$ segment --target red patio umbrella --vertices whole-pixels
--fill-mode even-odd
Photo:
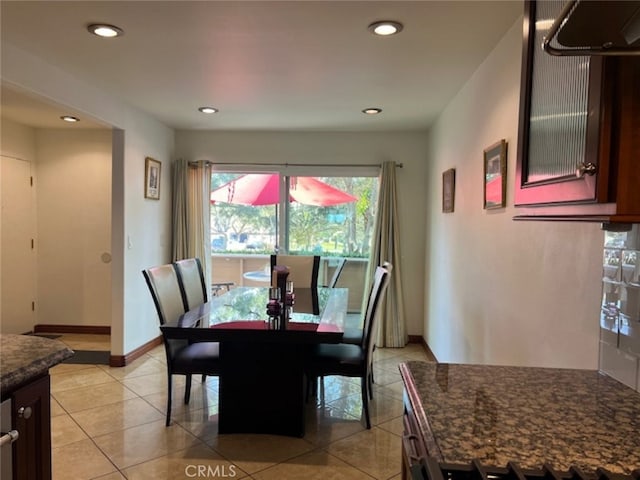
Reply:
[[[257,206],[262,205],[275,205],[279,203],[280,193],[279,189],[280,183],[278,174],[246,174],[221,186],[212,192],[210,199],[212,203],[219,202]],[[302,204],[318,206],[329,206],[353,202],[358,198],[312,177],[290,177],[290,201],[295,201]]]

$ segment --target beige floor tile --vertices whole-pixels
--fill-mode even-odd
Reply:
[[[138,396],[118,382],[111,381],[108,383],[58,392],[53,395],[58,402],[67,412],[72,413],[93,408],[100,407],[137,397]]]
[[[103,455],[90,439],[86,439],[57,448],[52,449],[52,476],[53,480],[87,480],[92,479],[117,471],[116,467]]]
[[[404,384],[401,380],[397,382],[383,385],[374,384],[374,396],[379,392],[384,395],[390,396],[399,400],[403,400]]]
[[[69,415],[65,414],[54,417],[51,418],[51,444],[52,448],[58,448],[82,440],[89,439],[87,435]]]
[[[166,375],[166,364],[158,361],[152,357],[145,355],[144,357],[138,359],[132,363],[123,367],[111,367],[104,365],[100,365],[99,367],[117,380],[122,380],[126,378],[132,378],[152,374],[162,374]]]
[[[381,394],[379,391],[374,393],[374,399],[369,404],[371,425],[376,425],[402,415],[404,410],[402,401],[387,395]],[[351,396],[340,399],[330,404],[333,407],[357,418],[362,418],[363,414],[362,400],[360,395],[351,395]]]
[[[190,410],[172,416],[172,421],[180,425],[201,440],[209,441],[214,439],[218,434],[218,404],[199,410]]]
[[[92,368],[84,369],[73,372],[69,372],[51,376],[51,393],[55,394],[59,392],[90,386],[94,386],[112,382],[116,382],[113,378],[95,366],[92,366]]]
[[[64,415],[67,413],[63,408],[51,394],[50,401],[51,417],[54,417],[60,415]]]
[[[402,355],[406,349],[392,348],[376,348],[374,351],[374,361],[378,361]]]
[[[99,436],[94,438],[95,443],[120,470],[166,455],[170,452],[183,450],[199,442],[196,438],[181,427],[177,425],[165,427],[164,419],[156,422],[149,423]]]
[[[377,426],[380,428],[386,430],[398,436],[402,437],[404,431],[404,427],[403,416],[401,416],[382,423]]]
[[[203,444],[196,444],[186,449],[174,452],[164,456],[125,469],[124,473],[128,480],[162,479],[203,478],[241,478],[247,475],[239,469],[239,468],[223,458],[209,447]]]
[[[49,370],[51,376],[63,374],[73,373],[77,372],[81,370],[92,370],[96,369],[96,365],[84,364],[75,364],[61,363],[56,365]]]
[[[303,439],[283,436],[248,434],[234,434],[232,435],[220,435],[207,442],[211,447],[237,466],[242,470],[250,474],[254,473],[312,450],[313,446]]]
[[[163,414],[144,400],[140,398],[132,398],[132,399],[80,411],[72,414],[73,418],[92,438],[101,435],[160,420],[164,418]]]
[[[393,383],[399,382],[403,379],[398,371],[392,371],[380,368],[374,366],[373,372],[375,385],[385,385]]]
[[[320,451],[316,451],[300,456],[257,473],[251,476],[257,480],[271,480],[294,479],[317,480],[371,480],[371,477],[365,473],[351,466],[326,452]]]
[[[307,414],[304,439],[316,446],[323,446],[335,441],[361,431],[365,428],[360,419],[347,414],[330,406],[325,406],[313,409],[309,407]]]
[[[319,405],[325,404],[347,396],[360,393],[361,389],[360,380],[359,378],[354,378],[335,376],[324,377],[324,381],[319,380],[317,389],[316,404]]]
[[[218,395],[216,391],[208,387],[208,382],[203,385],[199,379],[194,378],[192,382],[190,399],[189,404],[184,405],[184,384],[173,388],[172,399],[172,416],[179,415],[187,411],[199,410],[209,406],[214,406],[218,404]],[[167,392],[165,389],[164,391],[143,396],[145,400],[164,413],[166,412]]]
[[[401,472],[401,438],[385,430],[375,427],[370,430],[366,430],[331,444],[327,447],[327,451],[347,463],[367,473],[377,479],[387,479]]]
[[[93,478],[92,480],[128,480],[119,472],[115,472],[102,476],[101,476]]]
[[[167,377],[166,373],[157,373],[136,377],[123,379],[122,382],[124,385],[135,393],[140,396],[144,396],[167,391]],[[173,375],[173,389],[176,390],[176,389],[184,391],[184,376],[178,375]]]
[[[166,364],[166,355],[165,350],[163,345],[161,345],[146,353],[148,355],[153,358]]]
[[[375,362],[374,367],[378,370],[386,370],[392,373],[399,375],[399,370],[398,365],[406,360],[401,356],[397,356],[382,360]]]

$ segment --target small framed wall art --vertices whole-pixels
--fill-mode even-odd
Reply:
[[[145,180],[144,197],[150,199],[159,200],[160,196],[161,163],[161,162],[150,157],[145,157]]]
[[[455,190],[455,169],[452,168],[443,172],[442,187],[442,213],[449,213],[454,212]]]
[[[507,142],[503,139],[484,150],[484,209],[493,209],[506,207],[506,174],[507,164],[506,160],[507,154]]]

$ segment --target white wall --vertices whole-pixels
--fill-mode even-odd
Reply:
[[[30,241],[35,235],[36,229],[34,189],[30,187],[29,178],[33,175],[35,168],[35,129],[1,118],[0,123],[0,153],[2,157],[0,165],[0,185],[2,201],[2,212],[0,216],[0,331],[4,333],[23,333],[32,331],[36,317],[30,304],[36,299],[36,278],[35,274],[36,256],[30,245]]]
[[[425,133],[419,132],[358,133],[354,132],[331,133],[327,132],[231,132],[177,131],[176,136],[176,155],[190,161],[206,159],[214,162],[251,163],[342,164],[371,165],[390,160],[403,164],[405,168],[397,169],[399,211],[407,213],[400,215],[400,239],[402,254],[402,282],[405,293],[405,308],[408,333],[412,335],[422,335],[421,321],[423,317],[422,286],[424,282],[424,246],[426,191],[424,187],[426,146]]]
[[[37,324],[111,326],[111,264],[102,259],[103,254],[111,255],[111,130],[39,129],[36,133],[37,156],[35,183],[37,198],[36,208],[37,228]]]
[[[114,127],[112,151],[112,217],[111,221],[112,283],[111,292],[112,318],[111,355],[125,355],[160,335],[157,316],[148,290],[141,274],[142,268],[170,261],[171,204],[170,194],[170,165],[173,158],[174,131],[145,114],[54,66],[54,62],[41,59],[4,42],[2,48],[2,81],[74,109],[74,111]],[[161,184],[163,194],[159,201],[144,199],[143,191],[144,177],[144,160],[147,155],[163,162]]]
[[[522,19],[519,19],[437,120],[429,135],[427,238],[425,338],[439,361],[580,368],[598,368],[598,326],[603,235],[598,224],[531,222],[514,222],[513,194],[516,162]],[[508,143],[508,172],[507,209],[483,211],[483,149],[504,137]],[[441,213],[442,171],[456,167],[455,213]]]
[[[36,150],[35,137],[35,129],[15,122],[2,117],[0,121],[0,153],[3,155],[32,162],[35,161]]]

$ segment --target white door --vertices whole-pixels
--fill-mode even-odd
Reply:
[[[31,305],[35,300],[35,253],[32,243],[34,239],[34,220],[31,178],[31,162],[0,155],[1,214],[0,229],[0,261],[1,265],[0,284],[0,333],[26,333],[33,329],[35,316]]]

